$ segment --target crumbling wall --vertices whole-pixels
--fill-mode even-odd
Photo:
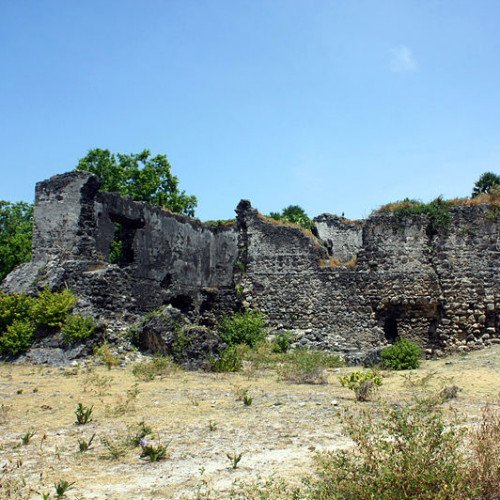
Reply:
[[[330,255],[334,258],[341,262],[348,262],[355,257],[361,248],[362,244],[362,235],[363,223],[360,221],[353,221],[345,218],[330,214],[323,214],[313,219],[316,236],[325,243]]]
[[[80,296],[80,306],[101,315],[126,319],[129,314],[143,314],[165,304],[171,304],[186,313],[196,313],[208,297],[214,303],[214,296],[221,300],[234,300],[233,264],[237,257],[237,235],[235,225],[212,229],[193,219],[110,193],[100,192],[97,177],[85,172],[71,172],[37,184],[36,191],[33,248],[33,261],[10,274],[2,286],[9,291],[32,290],[48,285],[53,290],[67,285]],[[108,259],[117,227],[122,247],[122,256],[117,264],[109,264]]]
[[[190,318],[212,323],[222,314],[241,308],[255,308],[264,312],[271,328],[292,330],[297,336],[298,345],[341,351],[354,360],[401,337],[414,339],[431,352],[467,349],[499,342],[500,294],[500,267],[499,207],[493,206],[459,206],[451,208],[451,222],[436,228],[426,215],[398,217],[393,214],[376,214],[362,222],[352,222],[326,214],[315,219],[315,235],[296,226],[266,219],[246,200],[237,205],[237,224],[212,228],[196,220],[110,193],[100,192],[97,178],[86,172],[71,172],[37,184],[32,262],[19,267],[4,280],[2,287],[8,291],[34,291],[46,286],[57,290],[67,285],[79,295],[79,309],[102,318],[125,323],[165,304],[171,304]],[[118,234],[123,251],[117,264],[109,264],[110,249]]]
[[[350,262],[342,264],[337,258],[330,258],[329,246],[296,228],[267,223],[248,203],[240,203],[237,211],[241,238],[244,242],[245,274],[242,280],[249,305],[264,310],[274,326],[295,330],[301,337],[301,344],[338,350],[354,357],[402,337],[417,341],[430,352],[475,347],[498,341],[500,294],[498,213],[491,206],[455,207],[451,209],[451,223],[436,230],[427,216],[409,216],[401,218],[391,214],[374,215],[364,222],[362,229],[362,243]],[[352,246],[346,257],[354,251]]]

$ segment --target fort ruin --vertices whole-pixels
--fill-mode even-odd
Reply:
[[[54,291],[68,286],[79,298],[78,309],[117,326],[131,322],[151,311],[169,304],[199,324],[213,324],[221,315],[248,308],[264,312],[271,330],[288,330],[294,333],[297,345],[335,351],[353,360],[358,360],[401,337],[416,341],[426,349],[429,355],[499,343],[500,279],[499,208],[486,205],[450,207],[451,224],[436,229],[425,214],[397,217],[391,213],[377,213],[362,221],[352,221],[326,213],[315,218],[312,233],[295,226],[266,219],[244,199],[238,205],[236,222],[215,227],[187,217],[110,193],[100,191],[98,178],[87,172],[72,172],[53,177],[37,184],[36,189],[32,261],[17,268],[1,284],[7,292],[32,292],[47,286]],[[120,260],[116,265],[108,262],[117,227],[123,247]]]

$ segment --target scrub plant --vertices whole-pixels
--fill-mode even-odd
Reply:
[[[239,466],[238,465],[242,458],[243,453],[236,454],[238,453],[234,452],[232,453],[227,453],[226,455],[229,460],[230,460],[231,466],[234,470],[235,469]]]
[[[78,403],[77,407],[75,411],[76,418],[76,422],[74,422],[78,425],[84,425],[91,421],[91,417],[93,409],[93,406],[89,407],[84,406],[82,403]]]
[[[87,441],[83,439],[78,439],[79,451],[81,452],[85,452],[91,449],[91,445],[93,440],[94,439],[96,434],[95,433],[90,437],[91,438]]]
[[[152,462],[156,462],[165,459],[166,457],[168,445],[163,445],[159,443],[155,445],[150,441],[145,438],[140,440],[141,452],[140,458],[148,458]]]
[[[338,378],[342,386],[353,390],[357,401],[367,401],[370,395],[382,385],[382,379],[380,375],[373,371],[369,370],[365,372],[359,371],[354,372]]]

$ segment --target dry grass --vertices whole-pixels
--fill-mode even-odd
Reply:
[[[353,256],[348,261],[344,262],[339,261],[339,260],[334,257],[330,257],[329,259],[321,259],[320,262],[320,268],[324,269],[325,268],[348,267],[352,268],[356,266],[357,264],[357,256]]]
[[[297,385],[278,381],[275,369],[232,374],[175,372],[165,377],[138,383],[132,372],[132,366],[107,370],[103,367],[86,369],[0,364],[0,408],[4,408],[0,426],[1,498],[40,498],[33,491],[54,493],[54,484],[60,480],[75,481],[74,489],[68,491],[67,498],[145,499],[150,498],[193,498],[198,487],[204,480],[217,495],[212,498],[227,498],[234,480],[249,481],[260,475],[265,478],[273,474],[291,481],[310,471],[315,451],[349,447],[350,442],[343,434],[338,409],[358,406],[350,390],[341,387],[338,377],[355,369],[341,368],[327,371],[328,385]],[[397,403],[421,392],[436,392],[453,383],[463,390],[451,403],[470,424],[480,422],[482,405],[489,400],[494,407],[500,382],[500,345],[490,349],[436,361],[425,361],[420,369],[406,373],[406,379],[399,372],[386,372],[378,396],[382,401]],[[168,445],[168,460],[152,463],[140,458],[140,448],[130,446],[130,430],[143,420],[154,432],[153,441]],[[75,425],[74,410],[79,402],[87,406],[94,405],[91,423],[81,426]],[[247,407],[235,398],[235,387],[250,387],[253,403]],[[90,450],[84,453],[78,452],[78,439],[88,440],[95,432],[96,437]],[[237,469],[231,469],[227,453],[244,453]],[[20,446],[21,436],[32,429],[36,433],[27,446]],[[101,438],[113,444],[119,452],[115,460]],[[489,427],[481,431],[484,439],[493,436]],[[376,401],[362,404],[367,408],[375,407]],[[477,464],[485,474],[489,466]]]
[[[285,222],[281,220],[277,220],[269,217],[267,217],[259,212],[257,212],[257,217],[264,222],[274,226],[281,227],[286,227],[298,230],[305,236],[310,239],[313,246],[318,247],[323,247],[319,240],[310,230],[303,227],[298,224],[290,222]]]
[[[375,214],[382,213],[392,213],[398,210],[414,207],[420,203],[416,200],[403,200],[399,201],[393,202],[383,205],[374,211]]]
[[[481,205],[500,206],[500,195],[496,193],[492,194],[485,193],[473,198],[456,198],[444,201],[451,206],[477,206]],[[422,203],[417,200],[402,200],[386,204],[374,211],[375,214],[384,213],[393,213],[393,212],[414,207]]]
[[[490,194],[485,193],[473,198],[455,198],[447,201],[452,206],[472,206],[485,205],[500,206],[500,195]]]

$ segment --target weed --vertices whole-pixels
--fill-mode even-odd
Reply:
[[[492,499],[500,497],[500,411],[494,409],[492,405],[488,404],[482,408],[482,418],[478,427],[471,432],[469,440],[469,448],[473,454],[468,462],[469,466],[468,476],[477,494],[477,498]]]
[[[227,453],[226,455],[227,457],[230,461],[232,469],[237,469],[238,465],[242,458],[243,453],[236,454],[238,453],[234,452],[232,453]]]
[[[112,352],[108,344],[106,342],[94,350],[94,354],[104,363],[109,370],[116,366],[118,366],[120,362],[120,358]]]
[[[290,332],[286,331],[278,334],[275,339],[273,345],[272,349],[274,353],[286,353],[289,349],[291,345],[293,336]]]
[[[31,439],[36,433],[33,431],[28,431],[21,437],[21,441],[22,445],[28,445],[31,440]]]
[[[347,386],[349,389],[353,390],[357,401],[367,401],[371,393],[375,391],[378,387],[382,385],[382,377],[375,372],[369,370],[365,372],[357,371],[338,378],[343,387]]]
[[[404,380],[404,385],[410,388],[415,389],[427,389],[431,381],[435,376],[437,372],[433,371],[421,377],[417,377],[414,373],[403,374],[401,375],[405,381]]]
[[[156,356],[149,360],[135,365],[132,370],[133,375],[141,381],[151,381],[158,377],[163,378],[179,371],[179,368],[170,357]]]
[[[251,406],[253,401],[253,397],[249,396],[251,395],[246,394],[243,398],[243,402],[245,406]]]
[[[76,418],[76,422],[74,422],[78,425],[84,425],[91,421],[91,417],[93,409],[93,406],[89,407],[85,407],[82,403],[78,403],[77,407],[75,411]]]
[[[5,424],[8,420],[8,414],[10,413],[11,409],[11,407],[6,405],[3,403],[1,404],[0,405],[0,424]]]
[[[457,398],[458,394],[462,389],[455,385],[451,385],[453,386],[447,386],[442,389],[439,393],[439,398],[442,402],[446,402],[452,399],[453,399]]]
[[[422,349],[417,344],[406,339],[400,339],[394,344],[382,350],[381,355],[383,366],[390,369],[399,370],[415,369],[419,367],[422,356]]]
[[[149,435],[153,434],[152,428],[146,424],[144,420],[143,420],[133,426],[129,430],[129,436],[127,439],[128,444],[134,447],[139,446],[142,439]]]
[[[463,434],[455,421],[446,426],[442,409],[435,397],[406,404],[382,407],[382,418],[377,418],[373,410],[347,414],[343,417],[347,432],[356,445],[355,449],[323,453],[317,455],[317,467],[318,479],[311,484],[310,498],[331,498],[424,499],[442,499],[471,498],[471,491],[465,480],[465,461],[462,450]]]
[[[122,416],[132,411],[135,411],[135,404],[139,394],[140,394],[140,390],[137,381],[131,388],[126,391],[126,398],[120,395],[112,408],[109,404],[106,407],[106,413],[111,416],[116,416],[114,417]]]
[[[282,367],[281,365],[277,371],[279,379],[298,384],[324,384],[328,383],[326,369],[340,366],[344,363],[338,356],[319,351],[304,349],[296,349],[284,355]]]
[[[101,396],[109,392],[109,390],[113,381],[113,378],[109,376],[103,376],[96,373],[92,370],[88,370],[82,381],[83,387],[83,392],[89,391]]]
[[[162,445],[159,443],[155,445],[146,439],[144,438],[140,440],[141,451],[140,458],[148,458],[152,462],[160,461],[166,458],[167,451],[168,445]]]
[[[68,491],[72,488],[75,483],[76,482],[71,483],[65,480],[60,480],[59,482],[54,484],[54,486],[56,494],[56,499],[60,499],[64,497],[67,491]]]
[[[226,348],[222,353],[219,359],[211,361],[211,367],[212,371],[219,372],[236,372],[241,370],[243,362],[242,355],[242,349],[238,346],[234,345]]]
[[[104,447],[108,454],[108,458],[116,460],[126,455],[127,450],[123,444],[113,440],[107,436],[101,438],[101,443]]]
[[[94,439],[96,434],[95,433],[90,437],[91,438],[87,441],[83,439],[78,439],[79,452],[83,453],[91,449],[91,445],[93,440]]]
[[[217,431],[218,424],[214,421],[210,420],[208,425],[209,431],[214,432],[216,429]]]

